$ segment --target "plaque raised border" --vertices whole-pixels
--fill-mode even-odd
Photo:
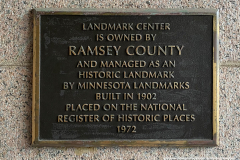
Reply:
[[[118,10],[89,9],[34,9],[33,12],[34,17],[33,24],[34,22],[33,29],[33,80],[32,103],[32,145],[40,147],[47,146],[53,146],[60,147],[58,146],[73,147],[86,147],[109,146],[175,146],[214,146],[219,145],[219,62],[218,58],[219,38],[219,28],[218,11],[215,9],[162,9],[160,10],[144,9]],[[40,108],[39,104],[40,100],[40,35],[41,16],[44,15],[109,15],[184,15],[209,15],[213,16],[213,81],[213,112],[212,110],[213,116],[212,122],[213,126],[213,140],[191,139],[179,139],[175,140],[171,139],[161,139],[157,140],[153,139],[131,140],[126,139],[122,140],[41,140],[39,137],[39,112]]]

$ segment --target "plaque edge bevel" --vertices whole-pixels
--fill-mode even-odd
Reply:
[[[207,147],[219,145],[219,55],[218,57],[219,49],[219,13],[217,9],[163,9],[159,10],[153,9],[125,9],[127,10],[119,9],[109,10],[103,9],[42,9],[32,9],[33,15],[33,73],[32,108],[32,146],[39,147],[86,147],[111,146],[153,146],[157,147],[162,146],[167,146],[200,147],[207,146]],[[39,140],[39,121],[40,79],[40,19],[41,15],[96,15],[101,15],[209,15],[213,16],[213,83],[213,115],[212,119],[213,127],[213,140],[199,139],[168,139],[161,139],[157,140],[153,139],[139,140]]]

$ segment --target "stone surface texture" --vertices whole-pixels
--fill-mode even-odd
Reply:
[[[0,5],[0,96],[0,159],[93,159],[136,159],[134,160],[157,159],[240,159],[240,110],[239,106],[240,102],[240,30],[240,0],[146,0],[72,0],[38,0],[34,1],[26,0],[1,0]],[[116,8],[122,9],[127,8],[153,8],[157,9],[170,8],[215,8],[219,10],[220,16],[220,36],[220,49],[219,53],[220,63],[220,111],[219,115],[220,139],[220,145],[217,147],[194,147],[190,148],[182,147],[109,147],[87,148],[50,148],[52,147],[36,148],[31,146],[31,125],[32,69],[32,35],[33,30],[32,23],[33,16],[30,11],[34,8]]]

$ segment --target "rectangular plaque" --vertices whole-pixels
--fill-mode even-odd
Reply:
[[[159,146],[163,145],[188,146],[211,146],[218,145],[218,34],[218,10],[118,10],[57,10],[35,9],[34,13],[33,60],[33,99],[32,122],[32,145],[37,146],[75,146],[80,147],[103,146]]]

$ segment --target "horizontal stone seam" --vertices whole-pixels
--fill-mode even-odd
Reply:
[[[15,63],[11,64],[0,64],[0,67],[32,67],[33,64],[31,63]]]
[[[220,65],[220,67],[240,67],[240,62],[221,62]]]
[[[0,64],[0,67],[32,67],[33,63],[8,63],[10,64],[3,63],[5,64]],[[220,65],[220,67],[240,67],[240,62],[221,62]]]

